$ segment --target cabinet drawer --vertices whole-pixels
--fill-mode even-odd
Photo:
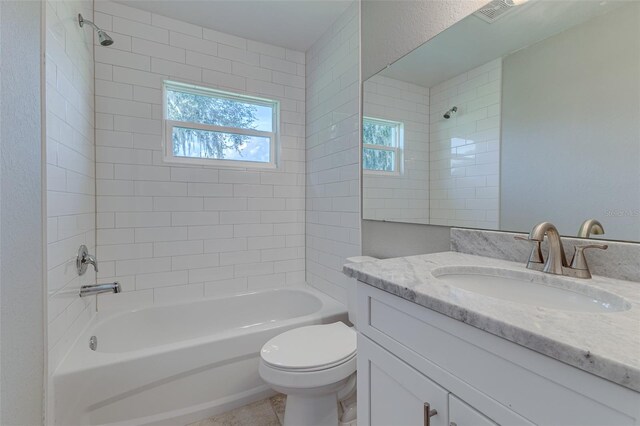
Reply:
[[[449,414],[450,426],[498,426],[497,424],[479,412],[462,401],[453,394],[449,394]]]

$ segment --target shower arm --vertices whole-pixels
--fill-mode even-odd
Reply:
[[[84,19],[82,15],[80,14],[78,14],[78,18],[79,26],[82,28],[84,24],[88,24],[89,25],[97,31],[98,31],[102,32],[103,30],[97,26],[91,21]]]

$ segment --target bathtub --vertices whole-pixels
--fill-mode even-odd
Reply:
[[[268,396],[273,393],[258,376],[259,351],[266,341],[285,330],[311,324],[328,323],[347,319],[345,306],[307,286],[259,291],[244,294],[171,305],[157,306],[121,312],[99,312],[53,375],[55,423],[61,425],[177,425],[189,423]],[[89,343],[91,336],[98,338],[96,350],[90,350]]]

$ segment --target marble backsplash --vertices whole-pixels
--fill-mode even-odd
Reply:
[[[468,229],[452,228],[450,235],[452,251],[525,263],[531,250],[531,243],[514,239],[516,235],[526,236],[526,234]],[[592,274],[617,279],[640,282],[640,243],[632,243],[596,240],[609,246],[607,250],[592,249],[585,252],[590,269]],[[566,254],[569,262],[573,254],[575,246],[587,244],[584,239],[564,237],[562,239]],[[547,251],[546,242],[541,246],[546,259]]]

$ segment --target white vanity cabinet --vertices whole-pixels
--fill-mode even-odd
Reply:
[[[450,426],[496,426],[496,423],[468,405],[454,395],[449,393],[449,404]]]
[[[369,379],[369,424],[376,425],[394,425],[467,426],[496,426],[497,424],[410,366],[377,345],[370,345],[367,351],[368,356],[365,373]]]
[[[398,297],[362,283],[358,283],[358,424],[378,426],[413,426],[417,425],[446,426],[531,425],[640,425],[640,393],[601,378]]]
[[[426,425],[429,419],[431,426],[448,426],[448,391],[385,350],[375,345],[368,345],[366,352],[367,357],[364,374],[368,375],[369,385],[370,425]]]

